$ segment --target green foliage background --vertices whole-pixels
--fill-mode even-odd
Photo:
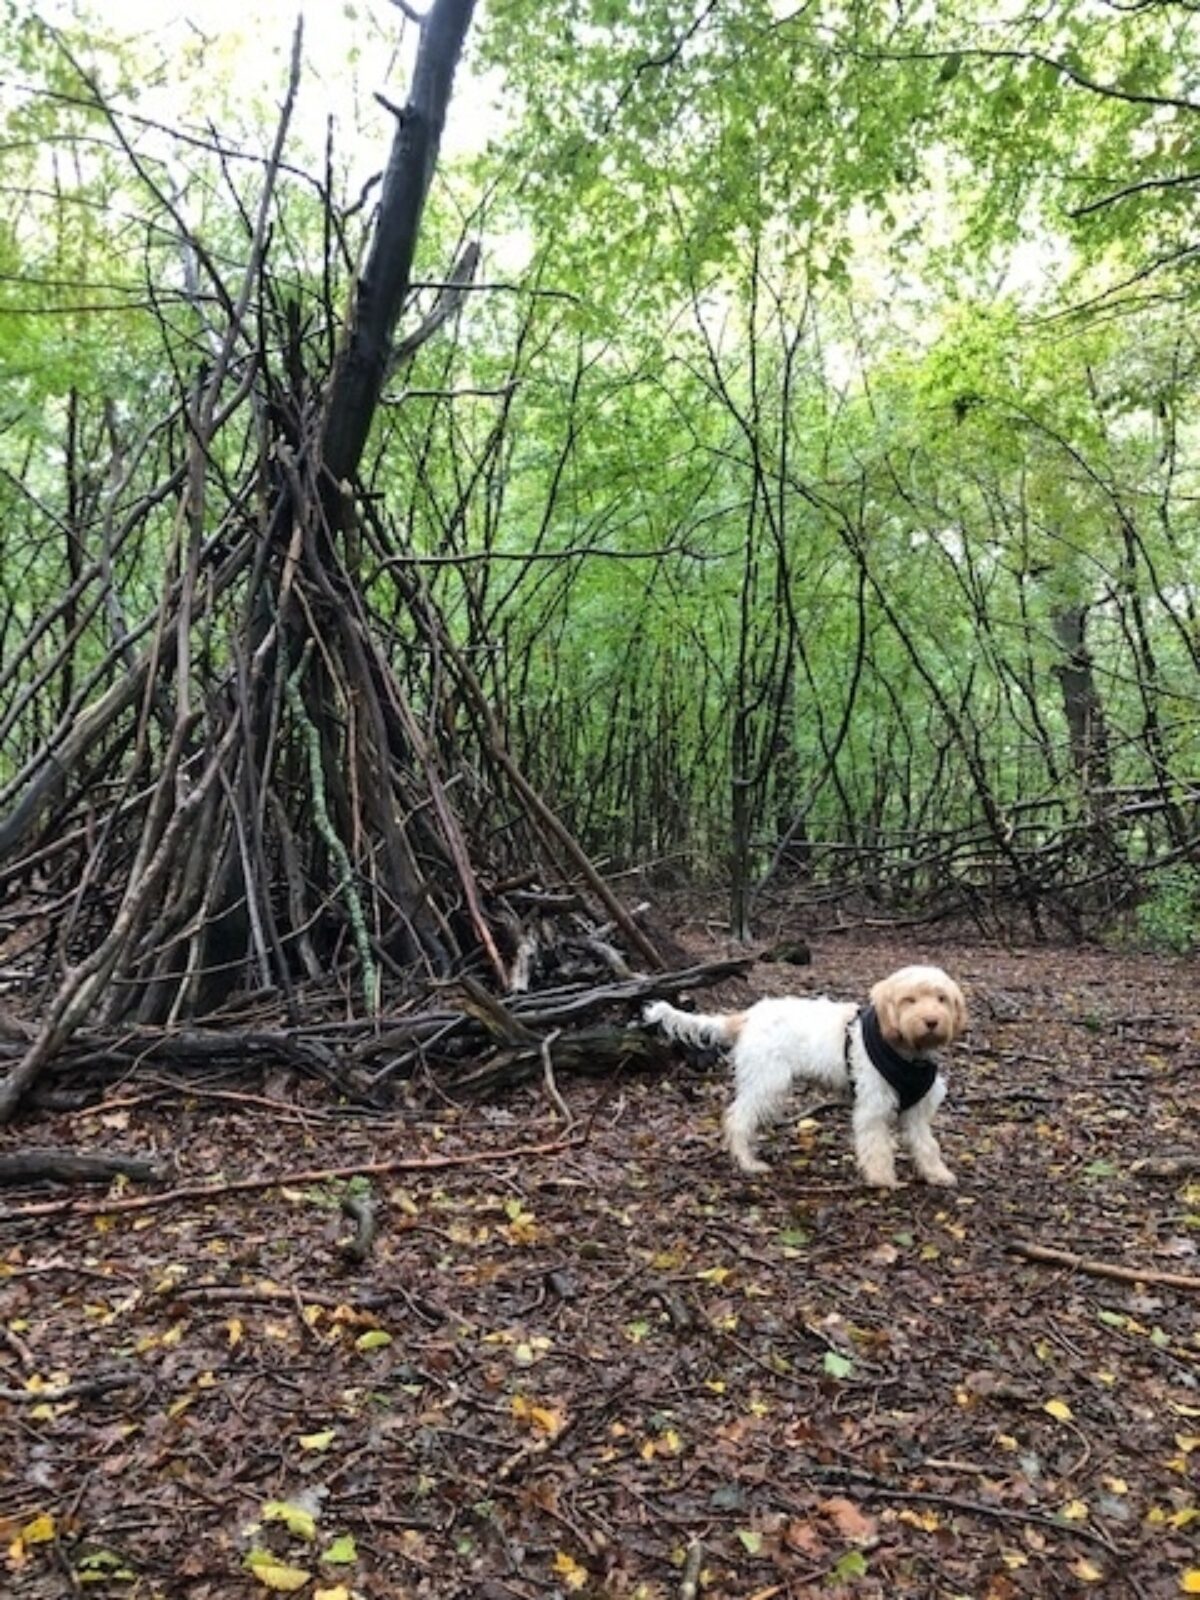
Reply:
[[[1196,15],[1188,3],[995,6],[600,0],[568,5],[501,0],[482,18],[454,116],[495,98],[489,140],[442,166],[421,270],[435,286],[466,238],[482,243],[483,269],[452,323],[397,375],[376,430],[368,483],[394,555],[362,573],[379,618],[403,640],[407,600],[395,572],[416,573],[450,615],[526,772],[600,858],[729,878],[741,927],[748,888],[783,859],[819,881],[898,903],[948,892],[1110,914],[1197,853],[1197,554],[1195,269],[1199,52]],[[18,93],[6,102],[4,184],[13,201],[0,223],[0,652],[8,656],[48,612],[44,675],[36,649],[0,678],[5,778],[115,671],[113,604],[132,630],[153,618],[175,511],[167,498],[124,545],[114,535],[178,452],[179,400],[205,361],[214,281],[244,260],[276,84],[249,106],[223,88],[218,50],[171,58],[179,110],[171,128],[139,120],[143,83],[168,67],[84,8],[58,33],[10,3],[3,38]],[[315,394],[328,370],[369,212],[351,159],[296,149],[270,243],[275,300],[256,309],[269,346],[282,340],[285,301],[296,305]],[[85,617],[62,603],[76,574],[112,546],[112,597]],[[388,68],[384,19],[346,11],[346,58]],[[221,470],[233,484],[262,417],[220,436]],[[415,703],[454,718],[407,660]],[[211,519],[253,514],[234,494]],[[76,637],[67,677],[50,649]]]

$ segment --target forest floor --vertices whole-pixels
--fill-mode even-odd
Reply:
[[[481,1106],[429,1095],[397,1116],[335,1108],[316,1085],[134,1075],[83,1112],[30,1114],[0,1135],[0,1151],[48,1145],[149,1154],[173,1163],[172,1185],[229,1185],[197,1193],[8,1189],[0,1199],[0,1593],[24,1600],[83,1594],[204,1600],[291,1591],[312,1597],[530,1599],[559,1596],[979,1600],[1094,1595],[1163,1600],[1200,1586],[1200,1260],[1200,966],[1194,961],[880,937],[818,940],[810,968],[761,965],[709,1002],[768,992],[828,992],[852,998],[905,959],[940,959],[969,991],[974,1026],[949,1057],[951,1093],[938,1122],[957,1190],[864,1191],[852,1167],[845,1112],[804,1097],[771,1143],[772,1177],[750,1181],[731,1172],[717,1136],[727,1077],[719,1064],[680,1063],[673,1076],[559,1082],[573,1127],[539,1086]],[[370,1179],[381,1230],[362,1265],[344,1258],[346,1183],[313,1174],[387,1161],[413,1164]],[[1012,1254],[1023,1240],[1144,1273],[1125,1282]],[[697,957],[723,952],[696,922],[680,936]],[[1140,1163],[1190,1157],[1192,1175],[1158,1176]]]

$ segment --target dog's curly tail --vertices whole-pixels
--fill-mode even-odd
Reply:
[[[698,1045],[731,1045],[736,1041],[744,1021],[744,1013],[724,1014],[699,1014],[684,1012],[663,1001],[654,1001],[645,1008],[642,1018],[647,1025],[657,1026],[670,1038]]]

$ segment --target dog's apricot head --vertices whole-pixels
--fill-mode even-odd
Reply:
[[[915,1054],[950,1043],[964,1032],[968,1022],[966,1002],[960,988],[941,968],[930,966],[908,966],[875,984],[870,996],[885,1038],[896,1048]]]

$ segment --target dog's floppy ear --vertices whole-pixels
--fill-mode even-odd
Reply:
[[[898,1014],[894,985],[889,977],[877,982],[870,992],[870,1001],[876,1012],[882,1033],[886,1039],[893,1043],[900,1042]]]

